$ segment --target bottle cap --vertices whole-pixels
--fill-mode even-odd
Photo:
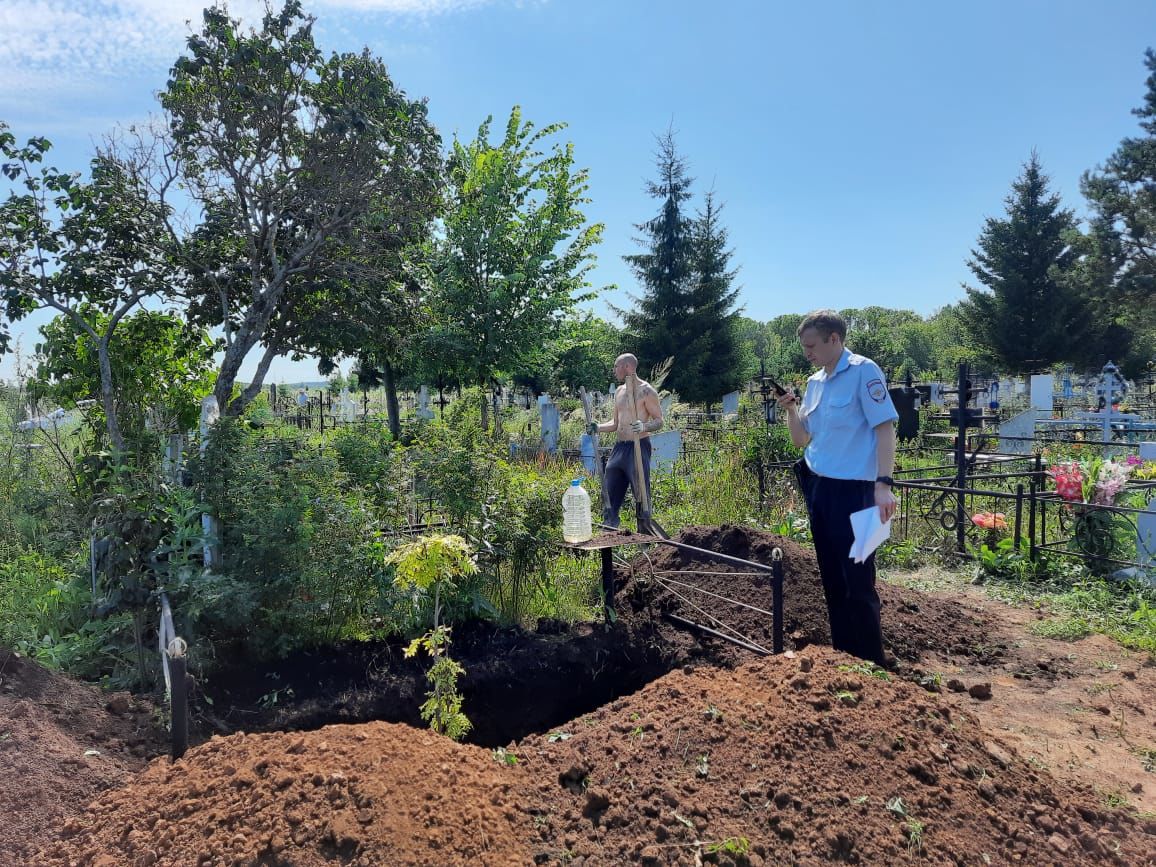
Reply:
[[[571,481],[571,486],[580,486],[581,484],[581,480],[579,479],[575,479]]]

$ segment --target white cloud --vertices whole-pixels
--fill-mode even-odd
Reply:
[[[34,86],[41,94],[49,78],[58,91],[77,83],[91,82],[92,78],[119,79],[140,73],[166,70],[182,49],[192,26],[198,25],[206,0],[5,0],[0,5],[0,59],[5,97]],[[336,18],[342,11],[362,14],[424,18],[467,10],[490,4],[496,0],[315,0],[304,7],[324,19],[329,12]],[[258,23],[266,5],[258,0],[233,0],[227,4],[231,15],[250,25]]]

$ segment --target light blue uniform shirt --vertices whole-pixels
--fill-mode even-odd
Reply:
[[[897,420],[898,416],[887,389],[885,377],[874,361],[844,349],[832,375],[822,368],[809,378],[799,415],[811,438],[805,450],[805,458],[812,471],[819,475],[833,478],[874,481],[878,475],[876,450],[877,438],[874,428],[881,423]]]

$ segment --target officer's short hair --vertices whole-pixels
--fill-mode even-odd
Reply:
[[[795,334],[799,338],[806,329],[814,329],[823,341],[827,341],[832,333],[838,334],[842,342],[846,342],[847,327],[846,322],[836,311],[829,309],[820,309],[807,314],[800,323]]]

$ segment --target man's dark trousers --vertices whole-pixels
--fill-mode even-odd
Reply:
[[[619,524],[619,515],[628,487],[633,488],[636,502],[640,502],[640,495],[635,479],[634,442],[630,440],[620,441],[616,443],[604,470],[603,483],[606,488],[609,503],[603,515],[603,521],[605,525],[617,528]],[[650,489],[650,462],[652,447],[649,437],[643,437],[640,442],[643,470],[648,493]]]
[[[880,665],[884,664],[880,615],[880,600],[875,588],[876,576],[873,554],[860,564],[848,556],[854,537],[850,519],[852,513],[875,505],[873,482],[835,479],[808,473],[804,484],[812,534],[826,599],[834,648]]]

